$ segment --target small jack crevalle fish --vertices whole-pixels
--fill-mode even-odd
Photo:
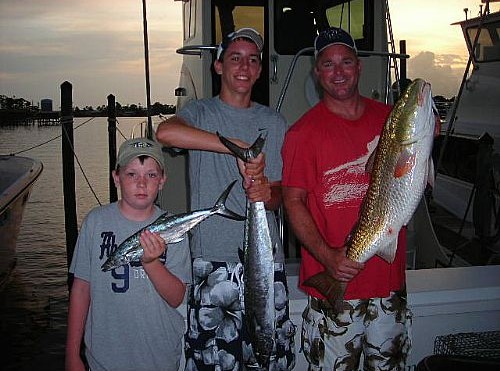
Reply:
[[[421,79],[416,79],[408,87],[405,93],[395,105],[384,126],[374,155],[370,183],[361,207],[359,220],[354,227],[346,244],[347,250],[347,257],[357,262],[364,263],[376,254],[391,264],[394,260],[397,247],[397,240],[400,229],[408,223],[419,203],[428,182],[432,185],[434,177],[431,155],[434,134],[435,118],[430,84]],[[334,308],[340,309],[344,295],[346,284],[336,280],[325,271],[306,279],[303,284],[315,288],[324,295]]]
[[[247,208],[247,218],[245,224],[244,253],[244,281],[245,285],[244,296],[245,317],[253,352],[261,369],[269,369],[275,338],[275,311],[274,276],[274,255],[264,202],[250,202]],[[246,162],[258,156],[264,146],[265,138],[259,136],[250,148],[242,148],[217,133],[222,143],[237,157]]]
[[[168,215],[165,213],[160,216],[152,223],[137,232],[122,242],[101,267],[102,271],[107,271],[135,261],[139,261],[143,254],[143,249],[139,240],[140,235],[146,228],[152,232],[157,233],[164,239],[166,244],[178,242],[185,238],[188,231],[212,215],[217,214],[236,220],[243,220],[246,218],[239,215],[226,208],[225,203],[230,191],[236,182],[236,179],[228,186],[218,199],[213,207],[192,212],[173,215]]]

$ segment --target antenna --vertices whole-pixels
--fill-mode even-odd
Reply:
[[[145,0],[142,0],[143,8],[143,25],[144,43],[145,65],[146,84],[147,106],[147,111],[148,123],[146,133],[146,137],[153,140],[153,131],[151,115],[150,81],[149,78],[149,57],[148,44],[147,21],[146,8],[146,4]]]

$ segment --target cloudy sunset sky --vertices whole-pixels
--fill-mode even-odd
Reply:
[[[72,82],[74,105],[81,107],[88,105],[96,106],[106,104],[106,96],[112,92],[121,104],[146,104],[142,23],[142,0],[87,0],[81,1],[59,0],[0,0],[0,94],[25,98],[36,105],[42,98],[50,98],[59,103],[59,86],[65,80]],[[480,0],[390,0],[391,17],[396,43],[403,39],[407,40],[407,51],[411,58],[408,63],[408,78],[423,77],[433,84],[434,93],[450,97],[457,91],[468,57],[460,27],[449,24],[465,19],[464,8],[469,8],[469,17],[478,16]],[[174,52],[182,45],[181,3],[170,0],[147,0],[150,61],[150,73],[152,102],[175,104],[174,90],[177,86],[182,57]],[[492,11],[500,10],[500,1],[490,5]]]

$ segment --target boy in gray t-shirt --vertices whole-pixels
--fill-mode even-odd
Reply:
[[[135,138],[122,143],[119,151],[116,170],[112,173],[115,184],[120,190],[121,197],[119,201],[92,209],[83,222],[70,268],[74,276],[70,297],[66,351],[66,370],[84,370],[84,362],[79,355],[82,338],[85,344],[85,356],[91,371],[108,370],[127,371],[153,370],[178,371],[182,349],[181,339],[185,329],[184,317],[176,309],[184,300],[187,284],[191,284],[191,260],[187,239],[167,247],[162,237],[147,230],[141,233],[140,242],[144,252],[140,262],[131,263],[105,272],[100,267],[124,240],[151,223],[163,213],[153,202],[166,180],[161,145],[145,138]]]

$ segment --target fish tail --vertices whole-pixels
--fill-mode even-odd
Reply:
[[[232,188],[237,181],[238,180],[234,180],[224,191],[220,196],[216,202],[212,210],[217,214],[236,220],[241,221],[245,220],[246,218],[232,211],[226,207],[225,203],[230,192]]]
[[[229,149],[228,150],[243,161],[248,163],[249,159],[257,157],[261,152],[265,142],[265,138],[260,134],[253,144],[248,148],[244,148],[240,147],[223,136],[217,131],[217,135],[224,146]]]
[[[314,288],[320,292],[326,299],[333,308],[339,312],[342,308],[343,304],[343,300],[346,287],[346,283],[341,282],[335,279],[329,274],[325,271],[324,271],[310,277],[303,282],[303,285],[308,286]]]

